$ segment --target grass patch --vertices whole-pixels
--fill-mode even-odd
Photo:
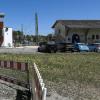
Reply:
[[[0,59],[8,60],[23,61],[36,62],[41,73],[44,79],[44,80],[53,82],[55,83],[62,82],[66,84],[67,81],[70,80],[78,81],[78,82],[82,83],[86,82],[85,83],[91,84],[95,86],[96,86],[98,83],[100,87],[100,53],[59,53],[55,54],[34,54],[28,55],[30,54],[25,55],[11,54],[2,54],[0,55]],[[23,75],[22,77],[24,77]]]
[[[49,92],[52,92],[52,90],[56,91],[59,94],[63,96],[68,96],[72,98],[75,98],[75,100],[79,100],[83,98],[85,98],[82,100],[98,100],[98,98],[100,98],[99,92],[100,90],[100,53],[58,53],[56,54],[33,54],[29,55],[29,54],[24,55],[18,54],[0,54],[0,59],[2,60],[6,60],[23,61],[28,62],[30,63],[35,62],[37,65],[40,71],[46,85],[46,88],[47,86]],[[19,72],[7,70],[0,69],[0,73],[15,77],[19,79],[23,79],[26,80],[27,78],[24,74]]]
[[[12,70],[8,69],[0,68],[0,75],[8,76],[14,78],[15,78],[21,81],[25,81],[26,83],[27,79],[27,74],[24,72],[23,72],[16,70]]]

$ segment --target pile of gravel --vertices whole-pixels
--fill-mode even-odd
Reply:
[[[16,90],[4,84],[0,83],[0,100],[16,100]]]

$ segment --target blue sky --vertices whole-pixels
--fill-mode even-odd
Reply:
[[[45,34],[52,33],[53,31],[53,29],[51,27],[56,20],[61,19],[95,19],[100,19],[100,0],[0,0],[0,12],[4,12],[6,14],[5,21],[5,25],[9,27],[13,27],[14,30],[20,30],[21,28],[21,24],[23,24],[24,28],[24,32],[28,33],[29,34],[35,34],[35,17],[35,12],[39,13],[38,14],[39,24],[39,34]]]

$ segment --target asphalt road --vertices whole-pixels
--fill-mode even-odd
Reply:
[[[37,53],[37,50],[38,46],[27,46],[25,47],[20,47],[6,48],[0,48],[0,53],[7,53],[20,54],[28,54]]]

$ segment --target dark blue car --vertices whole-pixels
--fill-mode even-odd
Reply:
[[[94,44],[90,44],[86,45],[90,48],[89,49],[90,52],[95,52],[96,50],[96,45]]]

